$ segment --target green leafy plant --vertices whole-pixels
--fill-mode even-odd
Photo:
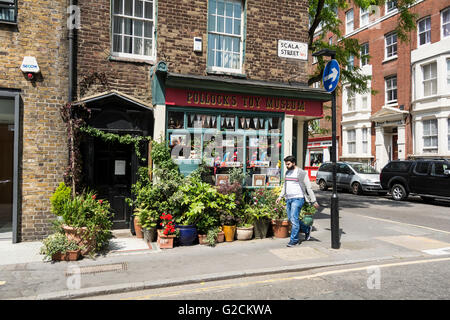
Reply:
[[[159,218],[159,214],[157,210],[149,208],[148,206],[144,205],[142,205],[134,211],[135,215],[139,220],[140,225],[145,229],[156,228]]]
[[[44,260],[47,258],[52,261],[52,256],[58,253],[64,254],[68,251],[73,251],[81,249],[80,248],[75,241],[68,241],[65,235],[61,233],[54,233],[49,236],[43,240],[43,245],[40,249],[40,254],[44,255]]]
[[[287,218],[285,207],[285,201],[281,200],[277,205],[276,201],[280,192],[275,188],[259,188],[253,192],[250,196],[250,205],[254,207],[256,211],[252,214],[257,219],[265,217],[269,217],[275,220],[281,220]]]
[[[215,246],[218,235],[221,230],[220,226],[215,228],[211,228],[213,229],[208,230],[206,237],[206,241],[208,245],[213,247]]]
[[[58,216],[62,216],[64,203],[71,200],[72,195],[72,191],[70,187],[66,186],[64,182],[61,182],[57,189],[55,191],[52,195],[50,199],[51,205],[51,212],[56,215]]]
[[[230,177],[230,184],[234,184],[236,182],[242,185],[242,182],[250,176],[250,175],[247,171],[245,174],[241,168],[233,168],[229,171]]]

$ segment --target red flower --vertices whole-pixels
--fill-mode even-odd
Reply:
[[[96,197],[96,196],[95,193],[92,197],[92,199],[94,199],[95,201]]]
[[[99,200],[99,203],[102,204],[103,202],[103,200]]]

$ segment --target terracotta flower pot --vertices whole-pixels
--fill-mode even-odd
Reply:
[[[84,255],[88,254],[90,252],[95,249],[96,245],[96,239],[94,238],[89,239],[87,236],[88,229],[85,227],[72,227],[65,225],[63,225],[63,229],[68,240],[70,241],[74,241],[79,245],[85,247],[81,250],[81,254]]]
[[[225,235],[223,231],[220,231],[217,236],[217,239],[216,239],[218,243],[221,243],[225,241]]]
[[[68,250],[67,252],[63,253],[59,252],[53,255],[52,256],[52,260],[55,261],[77,261],[79,258],[81,254],[81,250]]]
[[[250,227],[237,227],[236,234],[237,232],[237,240],[251,240],[253,236],[253,231],[254,227],[252,226]]]
[[[176,235],[164,235],[161,230],[158,230],[158,238],[157,242],[161,250],[162,249],[166,249],[173,248],[174,244],[174,237],[175,239]]]
[[[272,225],[273,233],[276,238],[287,238],[289,235],[289,221],[285,220],[272,220]]]
[[[140,218],[136,217],[134,219],[134,226],[137,239],[138,238],[143,238],[143,233],[141,225],[139,223],[139,219]]]
[[[230,242],[234,241],[234,238],[236,230],[236,226],[225,226],[225,224],[222,228],[224,233],[225,239],[226,242]]]
[[[199,244],[202,245],[207,245],[208,243],[206,239],[207,235],[202,234],[198,234]]]

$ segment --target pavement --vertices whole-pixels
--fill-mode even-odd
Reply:
[[[330,212],[329,204],[322,202],[322,206],[315,216],[314,227],[310,240],[290,248],[285,247],[289,239],[271,238],[219,243],[214,248],[204,245],[180,246],[170,249],[159,249],[156,243],[147,244],[142,240],[132,236],[128,230],[115,231],[107,252],[92,258],[85,257],[75,262],[44,262],[39,254],[40,242],[27,242],[12,244],[8,241],[0,241],[0,299],[52,300],[61,299],[70,299],[124,292],[261,275],[308,270],[316,268],[371,262],[377,263],[384,260],[400,259],[445,257],[450,255],[450,232],[366,216],[363,208],[360,214],[351,213],[340,207],[339,221],[341,232],[339,249],[331,249]]]

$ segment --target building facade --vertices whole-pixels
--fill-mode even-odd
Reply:
[[[67,139],[66,130],[58,109],[68,100],[68,79],[67,72],[68,66],[67,43],[67,4],[63,1],[45,1],[7,0],[0,2],[0,159],[0,238],[15,242],[40,239],[49,233],[52,216],[49,209],[49,198],[62,179],[67,163]]]
[[[449,158],[449,86],[449,12],[450,1],[419,0],[409,9],[418,16],[416,31],[410,33],[410,42],[400,42],[395,31],[398,24],[399,13],[395,1],[387,1],[385,6],[375,7],[365,10],[350,4],[346,10],[339,10],[338,14],[345,36],[357,39],[361,45],[361,59],[351,59],[350,63],[360,66],[362,74],[373,76],[368,86],[377,92],[373,95],[367,94],[356,94],[349,92],[348,84],[342,82],[342,94],[337,98],[338,114],[337,120],[341,138],[339,142],[339,160],[348,161],[360,161],[368,163],[380,170],[391,160],[413,158]],[[333,39],[333,34],[328,34],[329,38]]]

